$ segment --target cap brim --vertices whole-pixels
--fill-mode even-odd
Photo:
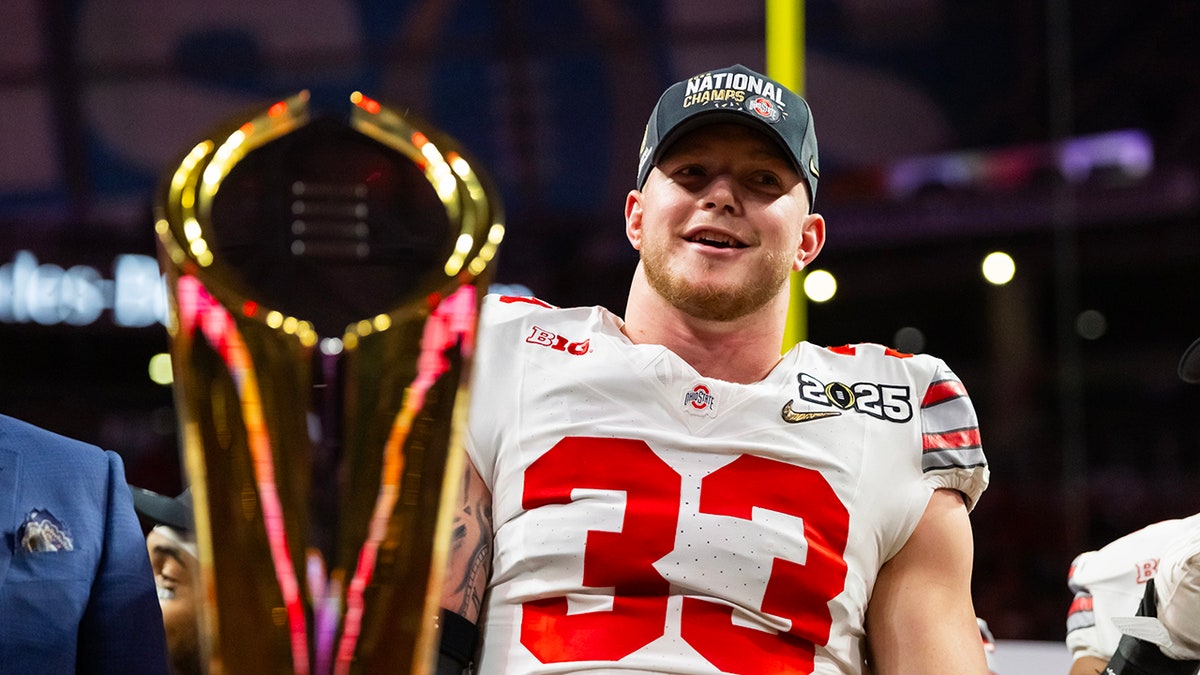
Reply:
[[[138,513],[159,524],[166,525],[181,530],[192,530],[194,526],[190,503],[186,503],[179,497],[169,497],[138,487],[130,486],[135,509]]]
[[[768,123],[745,114],[718,109],[699,112],[680,122],[661,139],[654,150],[645,175],[639,179],[639,189],[645,185],[645,180],[651,171],[660,161],[677,141],[687,134],[700,128],[714,124],[729,123],[740,125],[755,131],[774,142],[799,176],[806,189],[809,200],[809,211],[813,211],[815,198],[815,178],[800,164],[800,160],[788,145],[777,129]]]
[[[1185,382],[1192,384],[1196,384],[1200,383],[1200,339],[1197,339],[1186,349],[1181,358],[1178,368],[1179,377]]]
[[[680,122],[663,137],[654,152],[652,166],[657,164],[675,142],[692,131],[712,124],[729,123],[740,125],[757,131],[774,142],[800,175],[805,175],[797,158],[777,131],[768,123],[745,114],[726,110],[717,109],[702,111]]]

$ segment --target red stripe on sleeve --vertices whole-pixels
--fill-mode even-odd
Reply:
[[[556,307],[536,298],[523,296],[500,296],[498,301],[509,304],[516,303],[525,303],[552,309]]]
[[[1068,615],[1074,614],[1080,612],[1088,612],[1093,611],[1093,597],[1090,595],[1080,595],[1073,600],[1069,608]]]
[[[965,396],[968,395],[962,383],[956,380],[945,380],[938,382],[932,383],[926,392],[922,402],[922,407],[926,407],[953,398]]]
[[[981,437],[978,427],[939,433],[929,433],[923,434],[923,448],[925,452],[936,450],[968,448],[981,445]]]

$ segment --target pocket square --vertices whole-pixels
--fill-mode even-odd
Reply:
[[[68,527],[47,510],[35,509],[29,513],[18,531],[22,548],[28,552],[53,552],[73,550],[73,542]]]

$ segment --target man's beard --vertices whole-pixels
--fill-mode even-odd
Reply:
[[[790,259],[777,252],[770,253],[763,264],[761,274],[754,275],[748,283],[735,287],[696,284],[669,269],[671,256],[654,246],[646,246],[641,252],[643,266],[649,286],[675,308],[694,318],[716,321],[731,321],[745,316],[761,308],[774,298],[787,280],[791,270]]]

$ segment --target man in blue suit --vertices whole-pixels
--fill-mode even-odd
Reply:
[[[115,453],[47,431],[0,414],[0,580],[0,673],[168,673],[163,626],[145,543],[125,479],[122,459]]]

